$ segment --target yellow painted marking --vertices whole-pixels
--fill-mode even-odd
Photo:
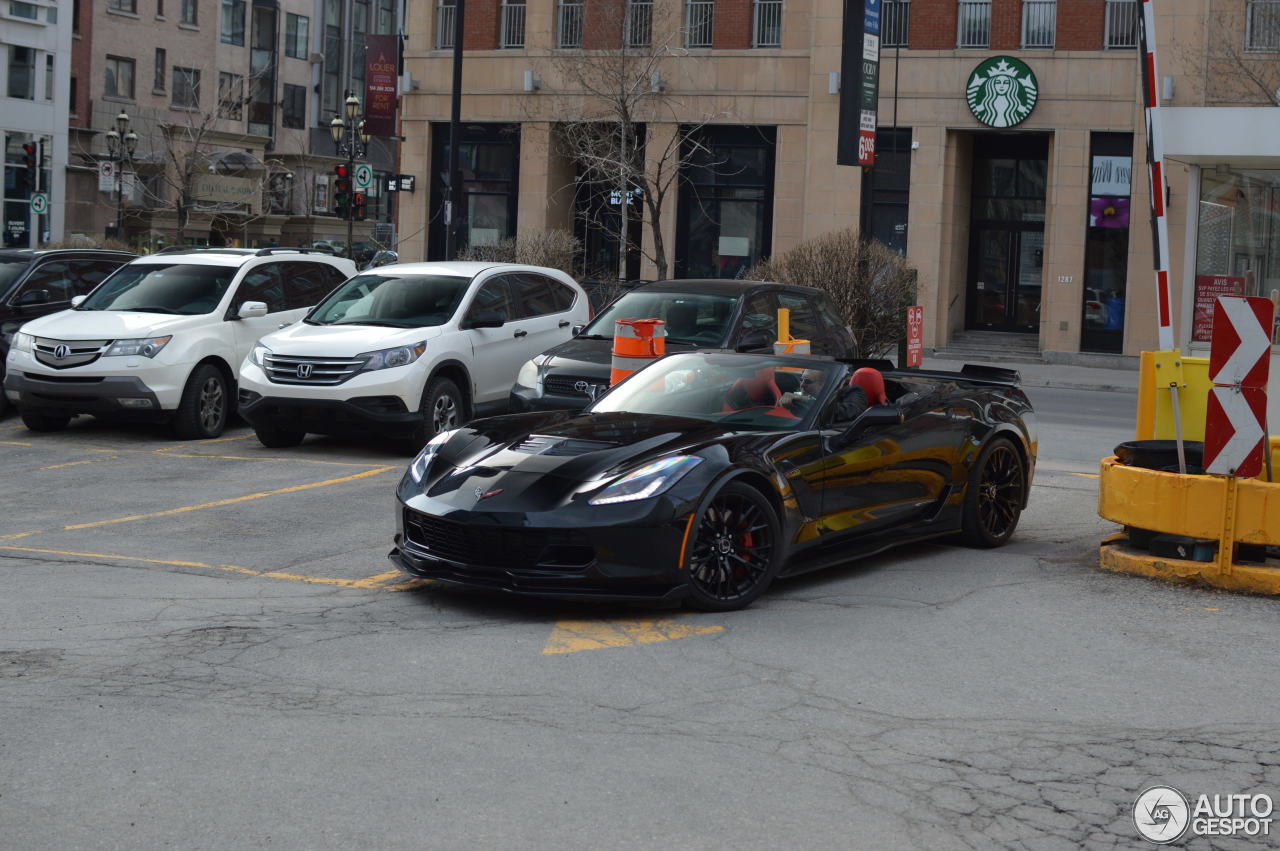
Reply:
[[[433,580],[421,578],[414,578],[407,581],[393,585],[382,586],[384,590],[393,591],[406,591],[426,587],[433,584]]]
[[[593,621],[565,620],[557,623],[543,650],[544,655],[559,654],[660,642],[716,633],[726,630],[725,626],[702,626],[681,624],[671,617],[627,620]]]
[[[193,453],[163,452],[164,456],[168,458],[193,458],[227,460],[256,461],[265,461],[314,464],[350,467],[369,467],[368,463],[330,461],[300,458],[262,456],[264,457],[244,456],[216,455]]]
[[[154,512],[80,524],[67,525],[62,528],[69,531],[92,528],[121,523],[171,516],[198,510],[220,507],[284,494],[293,493],[355,481],[401,468],[386,466],[342,477],[313,483],[298,485],[204,503]]]
[[[190,567],[229,572],[262,578],[280,579],[315,584],[366,589],[375,587],[390,578],[400,575],[398,570],[358,580],[312,577],[277,571],[264,571],[233,565],[216,565],[202,562],[166,559],[158,559],[111,554],[14,546],[0,546],[0,550],[8,550],[41,554],[69,556],[83,558],[126,561],[138,563],[180,567]]]
[[[1073,472],[1071,475],[1088,478],[1097,479],[1100,477],[1099,474]]]
[[[16,441],[0,440],[0,444],[5,445],[21,446],[26,447],[30,447],[34,445],[33,443],[20,441]]]
[[[92,459],[88,459],[47,466],[39,468],[41,470],[53,470],[85,464],[95,463],[99,461],[115,460],[120,457],[117,455],[112,455],[104,458]]]
[[[7,540],[13,540],[34,535],[41,534],[42,530],[35,530],[26,532],[9,534],[5,535],[0,535],[0,541]]]

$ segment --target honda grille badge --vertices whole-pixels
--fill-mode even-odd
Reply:
[[[70,354],[70,347],[65,344],[59,344],[54,349],[53,353],[55,358],[60,359],[66,359]]]
[[[313,368],[312,364],[306,363],[300,363],[296,368],[296,374],[298,378],[304,380],[308,379],[312,376]]]

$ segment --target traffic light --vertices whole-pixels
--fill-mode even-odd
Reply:
[[[351,211],[351,181],[348,167],[344,164],[340,164],[335,167],[334,194],[334,212],[337,217],[347,220]]]
[[[364,193],[356,192],[353,197],[352,208],[354,221],[362,221],[366,219],[366,197]]]
[[[37,185],[37,176],[39,165],[39,159],[37,145],[29,142],[22,145],[23,155],[23,168],[22,172],[23,182],[27,191],[34,191]]]

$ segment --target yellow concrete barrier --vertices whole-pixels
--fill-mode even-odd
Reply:
[[[1179,351],[1141,352],[1138,408],[1135,439],[1176,439],[1176,432],[1172,398],[1168,389],[1171,382],[1178,384],[1178,397],[1184,440],[1203,441],[1206,421],[1208,395],[1212,384],[1208,376],[1209,357],[1183,357]]]

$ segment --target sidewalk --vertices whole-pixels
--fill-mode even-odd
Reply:
[[[975,361],[973,365],[1003,367],[1019,371],[1024,386],[1133,393],[1137,391],[1139,374],[1137,369],[1114,369],[1057,364],[1000,363],[980,363]],[[940,370],[957,371],[964,365],[963,361],[924,357],[923,368]]]

